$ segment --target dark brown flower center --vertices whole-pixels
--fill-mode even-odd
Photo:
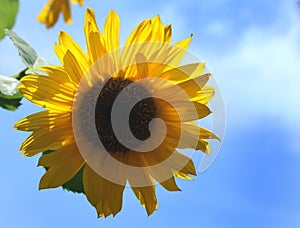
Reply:
[[[128,148],[120,143],[115,134],[112,125],[111,119],[113,106],[120,92],[134,81],[128,79],[116,78],[111,78],[106,83],[100,92],[97,101],[95,111],[95,123],[98,136],[106,150],[111,153],[120,152],[129,152]],[[130,106],[131,101],[138,97],[142,96],[147,98],[141,100],[134,105],[129,114],[129,120],[125,122],[121,120],[115,120],[120,123],[129,125],[129,127],[133,135],[136,139],[144,141],[150,137],[149,125],[151,120],[156,117],[156,108],[154,100],[148,90],[142,86],[135,84],[135,85],[124,91],[120,100],[123,107]]]

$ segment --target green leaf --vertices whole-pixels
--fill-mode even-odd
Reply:
[[[84,193],[83,182],[83,168],[85,167],[82,167],[74,177],[63,185],[62,188],[68,191],[70,191],[76,193],[81,193],[86,194]],[[43,154],[46,154],[54,152],[53,150],[46,150],[48,151],[44,151]],[[47,170],[48,170],[48,167],[43,167]]]
[[[4,29],[9,29],[13,27],[18,10],[18,4],[19,6],[18,0],[0,0],[0,13],[1,17],[0,22],[0,41],[4,36]]]
[[[21,104],[22,95],[18,92],[12,96],[5,95],[1,93],[0,94],[0,107],[1,107],[8,110],[13,111],[17,109]]]
[[[35,65],[36,60],[38,59],[38,55],[36,51],[24,40],[18,35],[14,32],[6,28],[5,33],[13,42],[15,46],[18,50],[20,56],[23,62],[26,66],[26,67],[31,68]]]

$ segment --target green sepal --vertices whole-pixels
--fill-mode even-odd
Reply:
[[[21,104],[20,100],[21,101],[23,97],[21,93],[17,93],[11,96],[5,95],[1,93],[0,94],[0,107],[1,107],[8,110],[13,111],[17,109]]]
[[[79,171],[72,179],[67,182],[62,186],[64,190],[70,191],[76,193],[81,193],[85,194],[83,184],[83,171],[84,167],[82,167]]]
[[[24,69],[18,73],[14,75],[10,76],[18,80],[20,80],[25,76],[29,74],[26,74],[26,71],[29,69],[27,68]]]
[[[81,193],[86,194],[84,193],[83,180],[83,168],[85,167],[82,167],[72,179],[65,183],[62,187],[65,190],[70,191],[74,193]],[[48,150],[42,153],[44,154],[42,155],[47,154],[54,152],[53,150]],[[47,170],[48,170],[48,167],[43,167]]]
[[[18,12],[19,4],[18,0],[0,0],[0,13],[1,17],[0,22],[0,41],[4,36],[4,30],[6,29],[10,29],[14,26],[15,22],[15,19]]]

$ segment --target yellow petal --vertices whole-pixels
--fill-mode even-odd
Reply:
[[[101,33],[100,32],[96,22],[95,14],[93,10],[94,9],[88,8],[85,15],[85,23],[84,28],[87,46],[88,53],[91,61],[91,63],[93,63],[98,59],[102,57],[103,55],[107,53],[105,40]]]
[[[49,28],[53,26],[57,21],[61,10],[61,4],[69,4],[68,1],[69,0],[63,0],[63,2],[62,2],[58,0],[49,0],[44,6],[37,18],[38,21],[45,24],[47,28]]]
[[[171,43],[172,39],[172,29],[171,24],[167,24],[169,25],[165,26],[164,31],[164,42],[169,43]]]
[[[66,71],[74,83],[79,84],[82,78],[86,72],[80,66],[78,59],[68,50],[65,54],[63,60],[63,65]]]
[[[73,83],[75,87],[75,91],[82,77],[87,71],[87,67],[85,63],[82,63],[82,62],[87,60],[82,60],[79,56],[78,60],[76,59],[76,56],[69,51],[65,46],[57,44],[55,44],[54,49],[56,54],[60,60],[63,65],[63,70],[65,71],[68,78],[67,82],[72,83]]]
[[[152,36],[151,41],[162,42],[164,42],[165,36],[165,29],[162,23],[159,15],[157,15],[157,16],[152,19],[151,18],[152,30]]]
[[[95,13],[93,9],[89,7],[86,9],[84,21],[85,24],[90,21],[93,21],[93,25],[94,23],[97,28],[98,29],[97,23],[96,22]]]
[[[173,170],[174,173],[181,172],[185,173],[186,174],[196,175],[196,172],[193,161],[188,157],[180,153],[175,149],[171,146],[169,146],[168,147],[167,142],[162,144],[160,149],[161,153],[163,152],[169,155],[164,159],[166,160],[161,160],[164,162],[164,166],[169,168],[169,169]]]
[[[168,83],[160,83],[158,79],[157,82],[153,81],[155,92],[158,95],[169,101],[179,100],[193,100],[197,101],[201,100],[201,103],[207,104],[209,100],[209,97],[211,97],[211,92],[212,87],[206,87],[204,86],[210,76],[210,74],[206,74],[199,77],[193,78],[189,78],[191,79],[178,83],[174,82],[178,84],[171,83],[171,81],[168,81]]]
[[[103,34],[106,44],[106,48],[107,52],[111,52],[113,51],[112,55],[114,56],[114,61],[116,66],[118,67],[120,55],[120,49],[119,51],[120,43],[119,45],[120,29],[120,21],[119,17],[115,11],[111,10],[106,19],[106,21],[104,25],[104,29]]]
[[[175,173],[181,172],[183,176],[187,176],[187,178],[191,179],[187,175],[196,175],[196,172],[193,161],[188,157],[182,154],[175,150],[173,146],[168,145],[168,138],[158,148],[151,152],[134,154],[136,159],[139,160],[140,165],[147,168],[143,169],[141,168],[139,173],[134,175],[129,176],[128,181],[132,187],[139,186],[149,186],[153,185],[152,177],[164,186],[168,190],[172,191],[176,191],[180,190],[173,181],[172,178]],[[150,173],[151,177],[148,177]],[[128,165],[132,165],[132,163]]]
[[[210,153],[210,145],[206,140],[202,139],[201,139],[198,141],[197,148],[195,149],[203,151],[205,154],[209,155]]]
[[[165,61],[164,63],[173,67],[175,67],[179,66],[190,44],[192,38],[192,34],[190,37],[177,43],[173,46],[171,48],[168,52],[168,54],[166,58],[162,57],[159,57],[159,59],[165,59]],[[164,55],[165,55],[165,53],[161,54]]]
[[[90,203],[95,207],[98,206],[96,205],[100,202],[103,192],[102,194],[103,189],[101,186],[101,179],[99,179],[99,177],[87,164],[84,168],[83,177],[84,190],[86,194],[86,196]]]
[[[155,193],[155,185],[150,185],[152,186],[142,187],[131,187],[135,195],[140,202],[145,208],[147,212],[148,216],[152,214],[158,207],[157,200]]]
[[[72,53],[76,58],[82,70],[82,72],[86,72],[88,70],[89,66],[88,60],[86,55],[81,48],[72,38],[68,33],[61,31],[59,35],[59,43]]]
[[[220,138],[216,135],[207,129],[196,125],[196,124],[191,122],[189,123],[184,123],[183,126],[183,130],[188,132],[191,136],[194,135],[199,136],[200,139],[216,139],[220,141]]]
[[[119,17],[115,11],[111,10],[106,19],[106,22],[105,22],[103,34],[106,42],[107,51],[111,51],[119,48],[120,25],[120,21]]]
[[[146,58],[144,55],[141,54],[136,56],[137,60],[136,68],[137,74],[136,72],[135,80],[139,80],[140,79],[145,78],[147,77],[149,72],[148,65]]]
[[[71,179],[81,168],[85,163],[75,143],[64,147],[52,153],[43,155],[39,160],[38,166],[43,166],[49,168],[40,180],[39,189],[54,188],[58,187],[62,185]]]
[[[57,77],[53,78],[47,77],[48,76],[34,75],[32,75],[24,77],[21,80],[22,85],[18,88],[23,89],[30,92],[38,94],[40,89],[42,94],[43,93],[48,93],[51,98],[55,100],[60,100],[67,103],[73,100],[73,96],[74,92],[70,87],[69,89],[69,84],[63,83],[58,83],[60,82],[55,79],[59,79]]]
[[[64,145],[68,144],[73,141],[74,141],[72,129],[70,124],[70,127],[60,128],[55,128],[51,130],[46,129],[42,129],[34,131],[22,144],[19,151],[23,151],[23,155],[31,157],[43,151],[50,150],[56,150],[63,146]]]
[[[65,55],[67,51],[67,48],[56,43],[55,42],[54,49],[56,55],[59,59],[62,64],[63,64],[63,60]]]
[[[157,58],[158,54],[156,54],[162,50],[160,49],[165,49],[165,46],[168,46],[164,43],[164,27],[160,19],[159,15],[151,19],[151,25],[149,29],[151,29],[151,36],[147,38],[149,38],[148,42],[146,42],[142,45],[140,45],[139,50],[137,54],[141,53],[142,54],[146,57],[145,59],[149,62],[160,62],[159,58],[158,60]]]
[[[88,22],[85,26],[85,32],[87,45],[89,56],[92,64],[93,63],[97,61],[97,60],[107,53],[105,46],[105,41],[103,37],[100,33],[101,32],[97,31],[91,22]]]
[[[184,157],[186,158],[182,160],[187,160],[188,162],[186,164],[179,172],[185,173],[186,174],[197,175],[196,172],[196,170],[194,164],[192,160],[183,155],[178,152],[174,154],[179,157],[175,157],[174,159],[178,159],[177,160],[183,157]]]
[[[165,28],[164,28],[159,16],[153,17],[155,18],[145,20],[138,25],[133,31],[126,41],[125,45],[129,45],[135,43],[143,42],[148,41],[156,41],[163,42],[164,40],[165,32]]]
[[[61,4],[61,10],[63,14],[64,20],[64,21],[68,24],[72,23],[71,10],[69,0],[63,0],[63,3],[59,3]]]
[[[60,112],[67,112],[71,110],[72,106],[73,99],[73,95],[68,88],[64,87],[62,84],[58,84],[53,80],[46,76],[40,76],[30,75],[32,76],[23,77],[21,81],[22,85],[18,86],[19,91],[21,92],[23,96],[32,102],[42,107],[47,108],[50,110],[54,110]]]
[[[115,215],[121,210],[122,204],[122,199],[124,188],[124,186],[113,183],[105,179],[98,175],[87,165],[84,167],[83,178],[84,189],[86,196],[89,201],[96,209],[99,217],[103,216],[107,217],[111,214]]]
[[[202,75],[198,77],[190,79],[190,80],[176,84],[186,91],[189,91],[189,94],[197,94],[195,93],[200,92],[202,87],[206,84],[208,80],[211,75],[212,74],[207,73],[207,74]]]
[[[106,217],[110,215],[111,213],[114,217],[117,213],[119,213],[122,207],[122,203],[123,197],[124,186],[113,183],[102,178],[103,182],[103,197],[101,201],[97,204],[97,208],[98,214],[102,214],[102,210],[105,217]]]
[[[84,0],[72,0],[73,5],[74,4],[79,3],[81,7],[82,5],[83,7],[84,1]]]
[[[159,99],[155,99],[155,103],[157,108],[157,117],[169,122],[184,122],[191,121],[203,118],[207,116],[211,113],[210,109],[205,105],[198,102],[186,101],[178,101],[171,103],[175,106],[168,105],[165,101]]]
[[[175,173],[180,172],[187,174],[196,175],[196,172],[194,164],[192,160],[188,157],[180,153],[176,150],[174,150],[173,154],[169,157],[167,161],[167,165],[169,165]]]
[[[203,87],[202,87],[201,91],[198,91],[196,96],[193,97],[192,100],[195,101],[199,102],[203,104],[208,104],[210,100],[214,97],[215,93],[215,89],[213,87],[209,86],[205,86]]]
[[[181,172],[177,172],[179,173],[175,173],[175,176],[178,178],[190,180],[195,180],[195,178],[193,178],[186,174]]]
[[[136,180],[140,180],[139,185],[147,185],[149,186],[154,184],[149,177],[149,175],[166,189],[170,191],[181,191],[176,184],[174,177],[174,173],[172,171],[172,167],[168,164],[161,164],[171,155],[170,151],[166,151],[159,147],[153,151],[145,153],[140,153],[139,159],[140,159],[143,166],[148,168],[144,170],[140,170],[139,174],[135,174],[128,178],[130,183],[133,185],[134,183],[133,178]]]
[[[151,25],[151,19],[147,19],[142,22],[135,28],[127,39],[125,43],[125,46],[127,46],[131,44],[136,43],[148,41],[150,41],[151,33],[152,32]]]
[[[70,95],[71,94],[75,93],[73,92],[78,88],[70,81],[70,77],[69,76],[63,67],[59,66],[41,66],[32,70],[40,70],[44,72],[49,76],[51,80],[54,80],[58,85],[63,85],[62,86],[59,87],[63,88],[61,87],[63,86],[64,90],[68,90]]]
[[[39,112],[28,116],[22,119],[15,124],[14,128],[18,130],[27,131],[33,131],[41,129],[47,130],[46,129],[50,130],[54,128],[55,127],[59,127],[65,126],[66,123],[71,123],[71,117],[70,113],[60,113],[52,112],[47,110],[45,111]]]
[[[133,31],[130,36],[126,40],[124,48],[122,49],[121,58],[121,63],[123,67],[127,67],[132,65],[135,64],[136,56],[138,54],[143,54],[148,60],[148,57],[143,49],[149,50],[150,45],[147,44],[149,43],[142,43],[148,41],[152,40],[151,39],[152,29],[151,19],[147,19],[139,24]]]
[[[190,64],[182,66],[177,68],[173,68],[169,70],[162,73],[159,77],[160,77],[167,80],[178,81],[185,81],[192,78],[194,74],[198,76],[202,74],[205,68],[205,63],[193,63],[195,64]],[[198,81],[194,82],[197,83],[198,83]]]
[[[180,124],[178,127],[176,123],[177,122],[169,122],[167,123],[168,129],[168,131],[166,143],[170,146],[181,149],[191,149],[200,150],[207,154],[209,154],[209,143],[204,139],[219,139],[218,137],[211,132],[204,128],[197,126],[191,127],[187,125],[191,125],[195,124],[191,122],[189,123],[183,123],[181,129]]]
[[[171,178],[165,181],[160,183],[166,190],[171,191],[181,191],[179,187],[178,189],[178,187],[173,176]]]

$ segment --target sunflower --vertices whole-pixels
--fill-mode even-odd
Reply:
[[[69,24],[72,22],[70,4],[69,0],[49,0],[44,6],[37,18],[38,21],[45,24],[47,28],[50,28],[54,26],[58,19],[60,13],[62,12],[63,14],[64,19],[67,24]],[[84,2],[84,0],[72,0],[72,4],[79,3],[81,7],[82,6]]]
[[[46,110],[31,115],[16,123],[15,129],[33,132],[23,143],[20,149],[25,156],[33,156],[44,151],[50,151],[50,153],[43,153],[37,164],[47,169],[39,184],[39,189],[55,188],[71,182],[75,179],[81,183],[81,190],[96,210],[99,217],[104,216],[115,215],[121,210],[124,187],[128,184],[149,215],[158,208],[155,187],[157,182],[169,191],[180,191],[174,177],[192,180],[196,173],[193,161],[179,150],[189,148],[209,154],[209,144],[207,139],[219,138],[208,130],[197,125],[196,121],[208,116],[211,112],[207,105],[214,94],[214,88],[205,85],[211,75],[205,72],[205,63],[199,62],[183,65],[181,64],[191,40],[192,36],[173,45],[171,43],[172,34],[170,25],[163,26],[159,16],[143,21],[132,31],[122,49],[119,44],[120,19],[113,10],[108,14],[102,34],[97,25],[94,12],[90,7],[86,12],[84,26],[87,48],[87,53],[65,32],[59,33],[59,43],[55,45],[55,51],[63,66],[43,66],[38,68],[48,75],[31,75],[23,78],[19,90],[27,99]]]

